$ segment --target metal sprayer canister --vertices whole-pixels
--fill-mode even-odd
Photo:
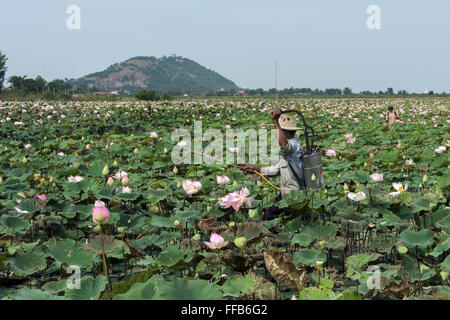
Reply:
[[[322,173],[321,155],[320,151],[315,151],[311,153],[303,155],[303,168],[306,186],[309,188],[323,189],[325,187],[324,180]],[[312,178],[314,174],[315,179]]]

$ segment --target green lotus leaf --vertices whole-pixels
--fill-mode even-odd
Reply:
[[[433,245],[434,242],[433,237],[433,232],[428,229],[423,229],[419,231],[405,230],[400,234],[399,239],[407,246],[411,247],[426,248]]]
[[[73,287],[75,288],[67,288],[65,292],[65,298],[69,300],[97,300],[100,296],[104,289],[107,283],[105,276],[101,275],[95,278],[95,279],[91,276],[85,276],[80,279],[79,288]]]
[[[48,252],[52,257],[62,263],[69,265],[75,265],[81,267],[90,267],[95,260],[96,254],[88,251],[83,248],[82,245],[78,244],[73,240],[69,239],[56,241],[58,240],[52,238],[49,242]]]
[[[327,261],[327,257],[325,253],[324,252],[320,250],[308,249],[302,249],[294,253],[294,264],[298,266],[311,266],[316,265],[317,261],[323,263]]]
[[[190,280],[171,277],[167,283],[162,294],[162,298],[170,300],[222,300],[222,293],[220,289],[215,285],[205,280]]]

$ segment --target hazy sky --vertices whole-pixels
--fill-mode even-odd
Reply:
[[[348,86],[355,90],[384,90],[388,87],[418,92],[428,89],[450,92],[450,0],[339,0],[229,0],[225,1],[203,0],[0,0],[0,50],[8,56],[8,77],[13,74],[30,76],[43,75],[48,81],[57,78],[75,78],[104,69],[110,65],[135,56],[160,56],[174,53],[194,60],[234,81],[238,85],[245,88],[274,88],[275,61],[278,61],[278,87],[342,88]],[[65,12],[69,5],[78,5],[81,10],[81,30],[69,30],[65,24],[70,15]],[[381,30],[368,30],[366,23],[369,16],[366,12],[369,5],[378,5],[381,9]]]

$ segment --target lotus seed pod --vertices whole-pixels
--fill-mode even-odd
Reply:
[[[234,227],[235,226],[235,222],[230,222],[229,225],[230,227]]]
[[[449,274],[448,272],[442,271],[440,273],[442,280],[444,280],[444,281],[448,278]]]
[[[201,238],[200,234],[196,233],[198,234],[196,234],[191,238],[195,241],[199,241]]]
[[[102,173],[104,176],[108,175],[109,171],[109,168],[107,164],[106,164],[103,169],[102,172]]]
[[[105,147],[106,152],[108,149],[109,151],[109,146],[107,144]]]
[[[118,164],[117,160],[114,160],[113,165],[115,167],[119,166],[118,165]]]
[[[125,231],[125,227],[121,227],[123,226],[117,228],[118,233],[123,233]]]
[[[237,186],[238,184],[236,180],[234,180],[233,185],[233,186]]]
[[[166,154],[168,153],[168,149],[166,148],[165,147],[163,151],[165,155]]]
[[[175,220],[173,224],[175,226],[181,225],[180,224],[179,220]]]
[[[311,177],[311,181],[314,181],[312,182],[316,181],[316,177],[314,173],[313,173]]]
[[[27,158],[24,156],[22,160],[22,163],[25,163],[23,164],[27,163]]]

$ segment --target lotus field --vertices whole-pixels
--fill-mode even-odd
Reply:
[[[449,156],[450,140],[449,121],[450,99],[431,98],[381,99],[216,100],[145,102],[0,102],[0,297],[5,300],[38,299],[262,299],[334,300],[389,299],[450,299],[450,261]],[[194,122],[201,121],[203,131],[214,129],[224,135],[227,129],[268,130],[268,150],[273,139],[271,113],[275,109],[302,111],[306,121],[317,132],[316,145],[320,146],[325,189],[287,193],[277,205],[286,213],[273,221],[262,221],[263,209],[274,204],[278,191],[257,175],[245,173],[234,165],[193,161],[196,153],[189,153],[190,163],[173,163],[174,148],[185,145],[193,150],[194,139],[181,143],[172,139],[174,130],[185,129],[194,136]],[[250,142],[240,145],[223,144],[223,156],[244,151],[247,160]],[[396,108],[400,119],[391,126],[386,122],[387,108],[390,104]],[[201,139],[200,152],[213,141]],[[267,177],[273,185],[280,186],[279,177]],[[305,146],[304,136],[299,132],[300,143]]]

